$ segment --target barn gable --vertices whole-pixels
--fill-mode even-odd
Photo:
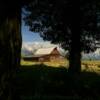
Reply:
[[[61,55],[56,46],[51,52],[50,54],[59,55],[57,54]]]

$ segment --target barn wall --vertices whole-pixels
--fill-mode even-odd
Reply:
[[[41,56],[39,59],[39,61],[47,62],[50,61],[50,56],[48,55],[44,55],[46,56]]]

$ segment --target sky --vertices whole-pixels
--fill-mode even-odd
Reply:
[[[24,25],[24,22],[22,20],[21,34],[22,32],[22,41],[25,42],[41,42],[42,41],[43,43],[43,39],[40,37],[39,33],[36,33],[29,31],[29,27]]]
[[[24,16],[23,12],[25,12],[24,8],[23,10],[22,8],[22,24],[21,28],[22,38],[22,42],[44,42],[42,38],[40,37],[39,33],[36,33],[29,31],[29,27],[25,25],[25,22],[23,20]]]

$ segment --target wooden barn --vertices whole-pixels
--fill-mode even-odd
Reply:
[[[59,60],[63,58],[57,48],[58,47],[54,47],[50,48],[43,48],[39,49],[35,52],[33,56],[28,57],[24,57],[23,59],[29,61],[36,61],[45,62],[52,61]]]

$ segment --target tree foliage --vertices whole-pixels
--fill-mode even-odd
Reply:
[[[38,0],[34,0],[33,2],[23,8],[25,8],[25,15],[24,19],[27,26],[28,25],[30,27],[30,31],[35,31],[40,33],[44,40],[48,40],[52,42],[53,43],[57,43],[61,45],[65,50],[69,50],[69,71],[74,72],[80,72],[81,68],[81,51],[88,52],[94,51],[96,48],[96,42],[99,41],[100,41],[100,36],[98,28],[100,25],[98,25],[99,15],[100,15],[99,13],[100,9],[99,8],[100,2],[97,0],[79,0],[81,1],[75,0],[62,0],[64,1],[58,0],[43,0],[45,1]]]
[[[75,1],[71,0],[62,0],[64,1],[58,0],[45,0],[43,1],[39,0],[35,0],[35,1],[31,3],[27,6],[25,6],[25,17],[24,19],[26,23],[26,25],[29,25],[31,31],[38,31],[43,38],[44,40],[48,40],[52,42],[52,43],[56,43],[60,44],[63,48],[68,49],[70,49],[71,40],[72,32],[73,29],[72,28],[74,22],[74,26],[75,28],[78,22],[79,33],[73,33],[77,36],[75,37],[76,39],[78,34],[82,35],[81,36],[80,38],[81,44],[81,51],[89,52],[90,51],[94,51],[96,48],[95,42],[100,40],[100,35],[97,28],[98,20],[98,14],[99,10],[98,5],[99,5],[99,1],[93,0],[80,0],[80,2]]]

